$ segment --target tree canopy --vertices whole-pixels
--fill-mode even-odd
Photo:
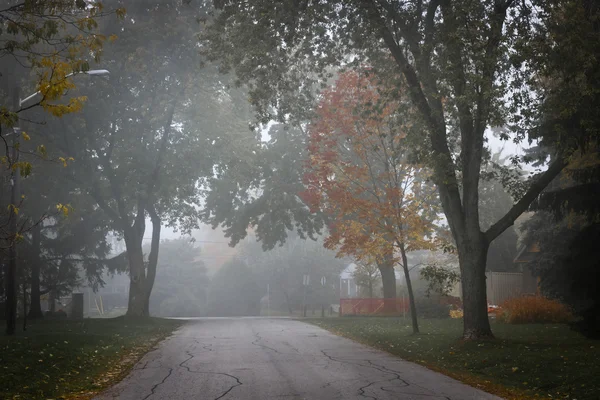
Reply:
[[[570,139],[578,134],[582,140],[598,132],[587,123],[595,118],[574,94],[590,93],[595,100],[592,69],[586,68],[578,85],[566,82],[565,77],[575,72],[573,63],[561,65],[556,56],[568,48],[565,43],[582,40],[597,29],[593,22],[598,11],[592,0],[557,0],[546,2],[517,2],[513,0],[392,2],[388,0],[307,2],[258,0],[242,2],[214,1],[220,11],[201,39],[209,58],[220,61],[224,70],[234,70],[239,80],[250,86],[250,97],[261,121],[277,120],[302,123],[309,119],[319,94],[314,89],[328,84],[333,71],[368,66],[387,89],[407,93],[417,112],[417,121],[423,126],[426,137],[419,149],[419,160],[429,165],[459,255],[465,312],[464,335],[469,340],[492,335],[488,320],[485,287],[485,266],[490,243],[509,227],[568,162],[568,156],[578,142]],[[501,137],[518,141],[555,137],[562,145],[553,147],[553,159],[545,170],[530,176],[525,185],[517,184],[511,209],[483,231],[479,213],[479,187],[486,150],[486,131],[496,125],[510,128]],[[580,48],[582,58],[593,56],[597,40]],[[567,19],[569,24],[581,24],[568,33],[560,29]],[[557,101],[561,92],[573,100],[570,106]],[[513,161],[532,161],[532,156],[516,156]],[[544,159],[543,152],[537,152],[536,159]],[[555,43],[564,44],[559,51]]]

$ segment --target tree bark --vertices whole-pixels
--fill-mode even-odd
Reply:
[[[459,249],[458,254],[461,273],[464,316],[463,338],[466,340],[475,340],[489,338],[493,338],[488,316],[487,307],[486,280],[485,272],[487,255],[489,244],[485,239],[484,234],[479,233],[476,237],[458,242]]]
[[[43,317],[43,313],[41,307],[40,273],[41,267],[41,260],[40,256],[41,252],[41,224],[36,224],[32,230],[32,243],[33,261],[31,269],[31,279],[30,283],[31,287],[31,302],[28,317],[30,319],[38,319]]]
[[[393,313],[397,312],[396,307],[396,280],[393,262],[393,258],[392,260],[391,257],[386,257],[386,260],[377,263],[381,275],[383,287],[383,294],[384,302],[383,313]]]
[[[285,299],[288,310],[290,316],[293,315],[293,310],[290,301],[289,296],[286,289],[282,287],[282,289]]]
[[[56,311],[56,291],[53,289],[52,288],[49,292],[49,310],[53,315]]]
[[[124,236],[129,264],[130,284],[128,304],[127,316],[140,317],[147,316],[145,305],[146,300],[145,291],[145,277],[146,279],[145,269],[142,246],[142,241],[144,229],[141,229],[141,233],[134,227],[129,226],[125,229]]]
[[[400,249],[401,253],[403,268],[405,276],[406,281],[409,300],[411,315],[411,320],[412,324],[413,334],[418,334],[419,330],[416,305],[410,276],[410,271],[408,267],[408,262],[406,252],[404,246],[400,244]]]
[[[148,261],[145,283],[144,301],[145,315],[150,315],[149,310],[149,303],[151,294],[155,280],[158,260],[161,229],[161,220],[153,207],[149,207],[149,212],[152,223],[152,231],[151,248]]]

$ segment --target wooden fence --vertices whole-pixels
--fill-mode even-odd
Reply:
[[[488,304],[499,305],[506,300],[511,298],[518,297],[524,294],[523,281],[523,273],[493,272],[486,272],[486,280]]]

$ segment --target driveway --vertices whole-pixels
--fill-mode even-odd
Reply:
[[[123,381],[96,398],[100,400],[113,399],[125,400],[164,399],[238,399],[242,400],[283,399],[365,399],[464,400],[471,399],[484,400],[501,399],[427,369],[330,333],[315,326],[291,319],[275,318],[216,318],[191,320],[141,360]]]

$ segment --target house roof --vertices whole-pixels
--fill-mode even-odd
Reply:
[[[515,263],[527,263],[532,261],[536,259],[537,255],[541,251],[539,246],[536,242],[527,246],[522,246],[518,253],[513,261]]]

